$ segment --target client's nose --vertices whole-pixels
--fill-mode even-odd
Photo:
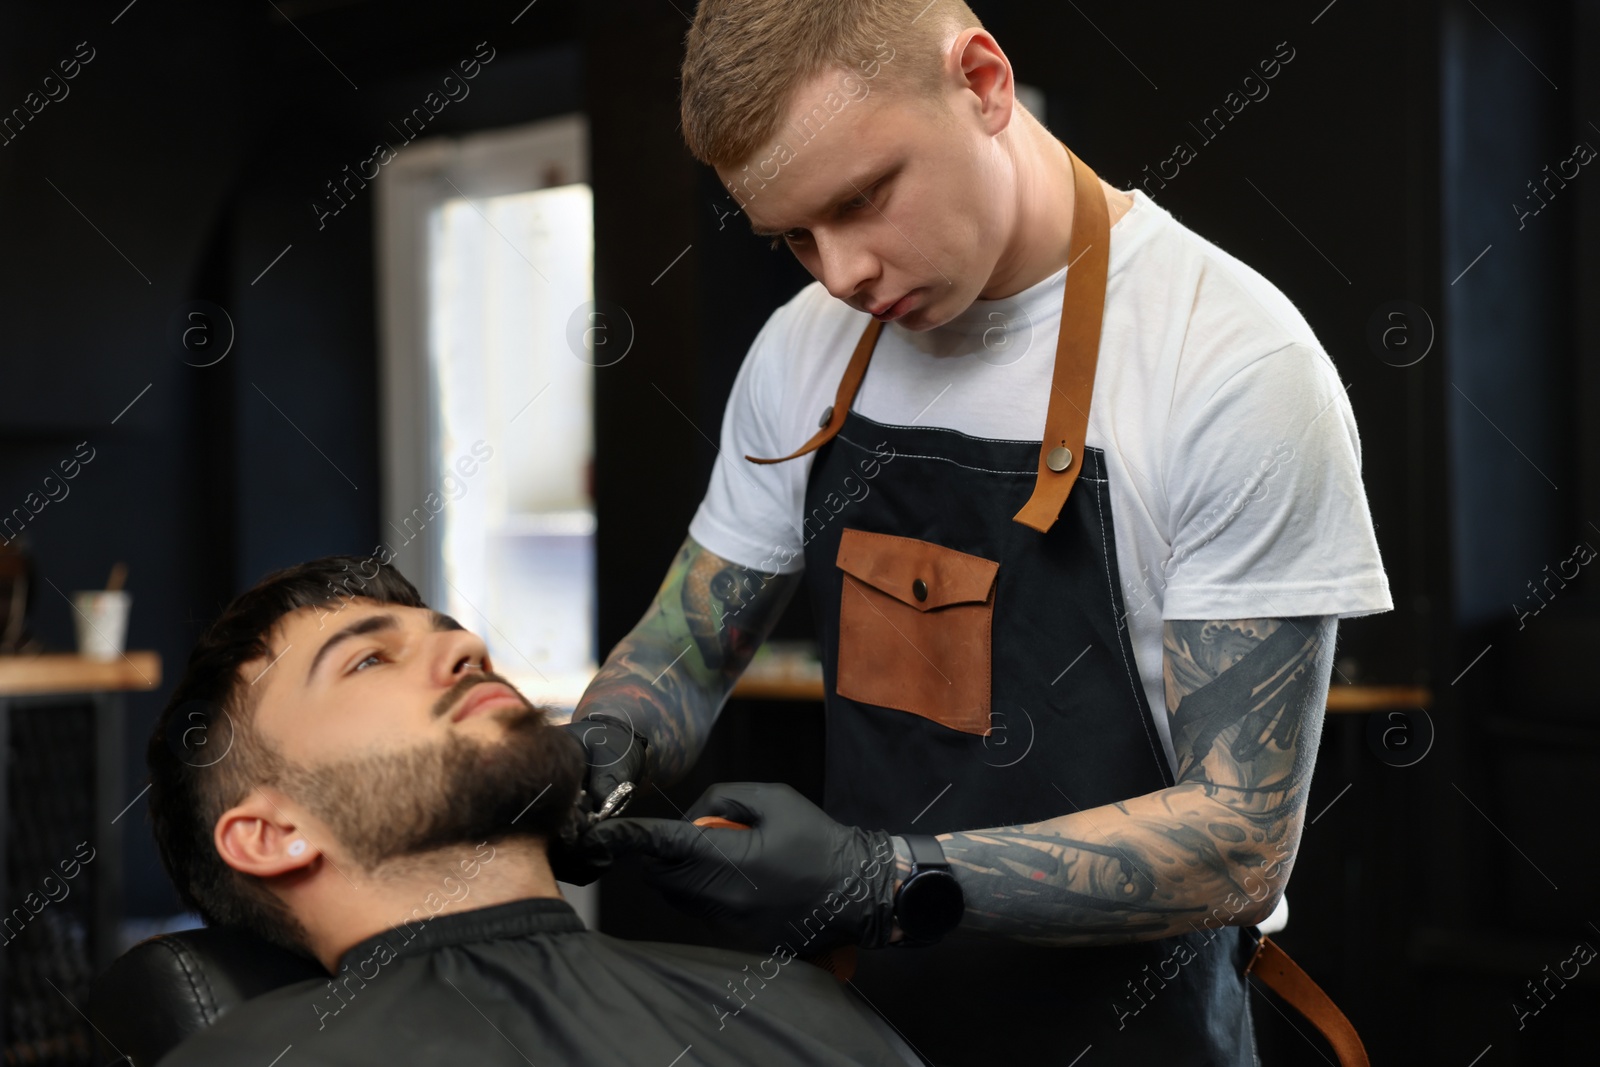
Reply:
[[[432,668],[435,673],[435,683],[442,687],[447,687],[457,684],[465,675],[473,673],[492,673],[493,669],[486,645],[477,635],[465,630],[453,630],[435,635],[438,643],[432,650]]]

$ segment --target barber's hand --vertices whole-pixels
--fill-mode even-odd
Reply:
[[[572,721],[562,728],[578,740],[585,750],[587,765],[584,784],[586,811],[598,811],[606,799],[623,781],[641,785],[645,776],[648,741],[642,731],[634,728],[621,718],[598,712],[585,718]]]
[[[606,871],[612,862],[610,852],[590,834],[589,813],[598,811],[605,800],[623,781],[642,785],[646,764],[647,739],[621,719],[602,714],[597,714],[559,727],[583,749],[586,765],[580,809],[575,823],[576,837],[550,841],[549,858],[556,879],[576,885],[589,885]]]
[[[786,941],[797,954],[809,955],[847,943],[876,948],[888,943],[893,927],[893,888],[897,868],[890,834],[841,825],[789,786],[781,784],[731,783],[711,786],[689,810],[685,820],[614,818],[589,832],[611,853],[642,853],[645,879],[676,907],[727,928],[754,947],[769,948]],[[751,826],[749,830],[700,828],[692,820],[711,814]]]

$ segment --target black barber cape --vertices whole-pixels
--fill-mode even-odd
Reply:
[[[297,983],[248,1001],[162,1059],[160,1067],[265,1067],[288,1048],[280,1067],[390,1064],[559,1065],[834,1065],[900,1065],[924,1063],[857,995],[820,968],[784,953],[767,956],[702,947],[625,941],[587,930],[569,905],[558,899],[528,899],[398,927],[351,948],[333,979]]]

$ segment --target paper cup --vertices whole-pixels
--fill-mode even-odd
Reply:
[[[124,652],[127,627],[131,603],[131,592],[97,590],[74,592],[73,597],[79,654],[87,658],[98,660],[114,660]]]

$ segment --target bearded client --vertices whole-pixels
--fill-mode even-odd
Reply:
[[[238,927],[320,962],[329,976],[288,986],[244,1003],[164,1057],[162,1067],[262,1067],[292,1048],[284,1064],[658,1064],[720,1064],[915,1064],[923,1061],[853,993],[824,970],[795,959],[685,946],[626,942],[588,931],[559,892],[546,856],[549,841],[571,836],[585,764],[583,747],[495,672],[483,640],[425,605],[413,585],[387,564],[350,599],[337,590],[362,560],[332,556],[270,575],[231,604],[199,641],[148,747],[151,815],[162,858],[183,899],[210,923]]]

